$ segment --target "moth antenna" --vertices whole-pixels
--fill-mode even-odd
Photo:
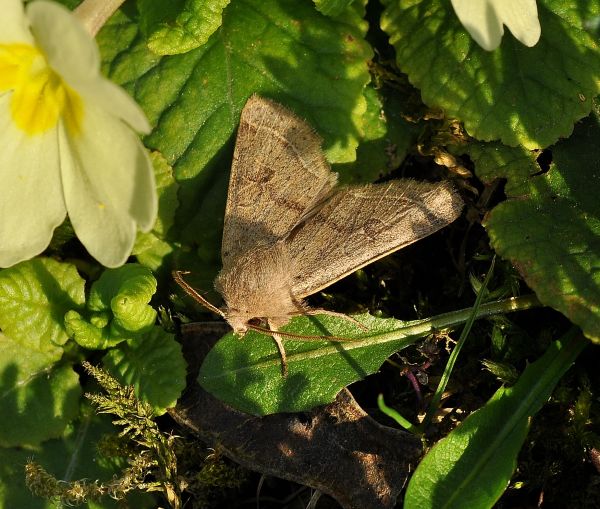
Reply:
[[[314,340],[332,341],[343,342],[350,342],[357,341],[357,339],[351,338],[345,338],[333,336],[306,335],[288,332],[280,331],[282,330],[273,331],[269,329],[252,324],[247,324],[247,328],[255,331],[263,333],[269,335],[273,335],[275,331],[278,335],[299,340],[305,340],[309,341]]]
[[[184,280],[183,275],[191,273],[188,271],[172,270],[172,276],[176,283],[191,297],[204,307],[215,313],[219,315],[225,319],[225,315],[224,312],[212,304],[207,300],[195,289],[188,283]]]

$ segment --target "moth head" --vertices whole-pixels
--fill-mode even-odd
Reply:
[[[249,323],[252,318],[248,312],[241,311],[236,309],[227,309],[225,313],[225,318],[226,320],[232,328],[234,333],[237,335],[243,336],[247,332]]]

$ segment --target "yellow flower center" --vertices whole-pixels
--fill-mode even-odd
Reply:
[[[0,44],[0,92],[13,91],[10,103],[10,110],[12,118],[18,128],[30,135],[36,135],[55,127],[61,118],[64,122],[66,127],[73,136],[80,132],[83,113],[83,105],[80,96],[70,87],[63,80],[48,64],[43,54],[35,47],[25,44]]]

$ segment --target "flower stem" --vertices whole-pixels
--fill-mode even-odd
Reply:
[[[115,11],[116,11],[125,0],[84,0],[73,12],[76,17],[83,23],[86,29],[94,38],[101,28]]]

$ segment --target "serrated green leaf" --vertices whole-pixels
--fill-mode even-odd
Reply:
[[[283,338],[289,372],[287,378],[281,375],[281,359],[271,337],[249,331],[242,339],[231,333],[223,337],[207,355],[200,369],[198,380],[203,387],[220,399],[245,412],[257,415],[285,412],[305,411],[317,406],[331,402],[342,388],[375,372],[391,354],[404,348],[433,331],[463,324],[470,316],[471,308],[437,316],[433,318],[408,322],[391,319],[376,318],[366,314],[354,317],[369,329],[367,333],[351,322],[337,317],[323,316],[297,317],[280,330],[302,335],[319,336],[333,335],[350,341],[334,342],[317,340],[301,341]],[[536,304],[524,297],[517,303],[513,300],[482,305],[477,316],[487,316],[499,312],[507,312]]]
[[[85,301],[84,294],[84,282],[73,265],[46,258],[36,258],[0,271],[0,329],[13,340],[18,342],[23,346],[41,352],[52,352],[69,339],[63,324],[64,314],[73,309],[81,309]]]
[[[135,386],[137,396],[152,405],[157,415],[163,414],[168,407],[173,407],[185,387],[186,365],[182,352],[181,347],[172,334],[165,332],[161,327],[155,326],[151,332],[135,339],[122,343],[118,347],[111,350],[105,355],[103,362],[108,371],[123,384]]]
[[[325,15],[332,16],[336,16],[340,14],[352,4],[355,0],[314,0],[315,5],[318,11]]]
[[[575,330],[559,341],[552,344],[541,358],[528,366],[514,387],[499,389],[484,407],[473,413],[446,437],[437,443],[421,462],[410,480],[404,502],[405,509],[442,509],[461,508],[486,509],[492,507],[505,489],[516,466],[516,458],[528,431],[530,419],[547,401],[556,384],[588,342]]]
[[[222,20],[222,11],[228,5],[230,0],[174,0],[158,3],[154,0],[137,0],[141,18],[140,22],[142,30],[146,36],[148,46],[154,53],[162,55],[171,55],[183,53],[205,44],[208,39],[221,24]]]
[[[0,333],[0,408],[2,408],[2,419],[0,419],[0,446],[7,447],[22,445],[36,445],[50,438],[60,436],[69,422],[76,417],[81,393],[78,376],[69,365],[56,365],[57,356],[30,348],[24,349],[22,344]]]
[[[511,260],[543,303],[560,311],[580,327],[590,339],[600,342],[600,248],[600,202],[597,198],[600,192],[600,113],[597,109],[592,116],[579,124],[570,139],[559,142],[551,151],[553,161],[548,172],[543,173],[533,160],[536,155],[517,149],[485,147],[473,158],[478,176],[486,181],[500,176],[508,179],[506,189],[509,199],[492,210],[484,222],[494,248],[501,256]],[[498,164],[492,172],[491,166],[479,163],[481,159],[490,158],[490,153]]]
[[[593,98],[600,90],[600,54],[597,43],[583,28],[584,23],[600,13],[600,2],[583,0],[567,3],[563,0],[537,1],[542,32],[540,41],[532,48],[525,47],[506,32],[501,47],[491,53],[479,47],[463,28],[447,0],[384,0],[385,8],[380,26],[390,35],[390,42],[396,50],[397,62],[413,84],[421,89],[424,102],[431,107],[439,107],[445,110],[448,116],[462,120],[469,134],[484,141],[499,139],[510,146],[523,145],[529,148],[545,147],[570,134],[576,121],[590,113]]]
[[[65,315],[65,325],[70,335],[83,347],[91,349],[104,349],[151,330],[156,320],[156,311],[148,304],[156,291],[157,283],[149,269],[137,264],[127,264],[119,268],[106,270],[92,286],[86,306],[87,314],[71,311]]]
[[[508,197],[518,196],[528,191],[527,180],[542,171],[536,161],[539,155],[539,151],[532,151],[522,148],[509,147],[497,142],[491,143],[471,143],[465,147],[467,153],[475,165],[477,176],[484,182],[491,182],[495,179],[506,179],[505,191]],[[462,147],[459,151],[465,151]]]

